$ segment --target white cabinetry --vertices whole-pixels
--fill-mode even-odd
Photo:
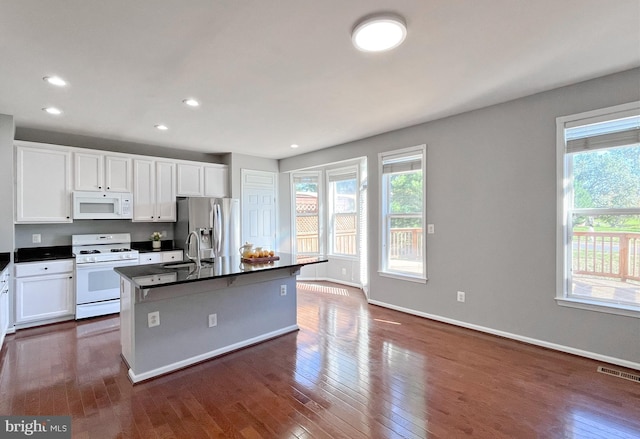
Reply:
[[[132,188],[132,164],[132,159],[125,156],[111,155],[87,152],[74,152],[74,189],[80,191],[100,191],[123,192],[131,192]]]
[[[226,165],[204,165],[204,196],[225,198],[229,196],[228,183],[228,169]]]
[[[161,263],[162,261],[162,256],[160,252],[155,252],[157,253],[140,253],[139,256],[139,265],[145,265],[150,264]]]
[[[0,350],[4,339],[8,329],[9,323],[9,298],[8,300],[9,292],[9,269],[5,267],[5,269],[0,275]]]
[[[204,169],[202,165],[197,164],[177,163],[177,190],[176,192],[177,196],[202,196],[204,193],[203,183],[204,185]]]
[[[162,252],[162,262],[175,262],[182,261],[183,259],[183,254],[182,250],[174,250],[172,251],[168,251]]]
[[[134,182],[133,189],[134,209],[133,220],[151,222],[176,221],[175,184],[175,167],[173,163],[156,160],[134,159]]]
[[[228,197],[228,173],[226,165],[204,164],[193,162],[195,163],[177,163],[177,196],[197,196],[224,197]]]
[[[16,145],[16,223],[72,223],[71,214],[71,154],[67,149],[48,146],[38,147]]]
[[[150,253],[148,252],[139,254],[139,265],[143,265],[150,264],[160,263],[177,262],[182,260],[183,256],[182,250],[172,250],[170,251],[156,252]]]
[[[67,317],[73,318],[75,307],[74,303],[73,260],[60,260],[58,261],[22,263],[15,264],[15,316],[16,324],[46,323],[50,321],[57,321]]]

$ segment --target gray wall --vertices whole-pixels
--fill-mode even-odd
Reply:
[[[241,198],[241,170],[244,169],[272,172],[278,173],[278,161],[276,160],[257,157],[234,153],[232,153],[225,156],[223,163],[228,165],[229,172],[231,177],[231,191],[230,196],[233,198]]]
[[[369,187],[369,249],[370,299],[416,312],[527,338],[640,364],[640,322],[634,318],[558,306],[555,301],[556,271],[556,117],[620,104],[640,99],[640,69],[634,69],[505,103],[280,161],[280,173],[360,156],[368,156]],[[378,152],[427,143],[427,223],[435,223],[435,235],[427,235],[427,262],[429,279],[425,285],[382,277],[377,274],[379,239],[379,205]],[[289,199],[282,197],[281,213],[284,217],[291,214]],[[466,292],[466,303],[455,302],[457,290]]]
[[[71,235],[76,234],[119,233],[130,233],[132,241],[148,241],[151,234],[155,231],[166,232],[166,237],[162,240],[173,240],[174,223],[142,223],[125,220],[76,220],[72,223],[64,224],[16,224],[15,229],[15,248],[50,246],[71,245]],[[32,243],[32,234],[41,234],[41,243]]]
[[[0,252],[13,252],[14,248],[14,195],[13,172],[13,150],[14,128],[14,120],[12,116],[0,114],[0,206],[3,206],[0,210]]]

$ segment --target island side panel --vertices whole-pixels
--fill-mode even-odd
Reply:
[[[255,277],[254,283],[234,285],[219,289],[219,282],[211,281],[211,290],[154,301],[134,303],[134,325],[135,361],[131,371],[133,375],[143,379],[183,367],[270,337],[297,329],[296,290],[296,277],[283,271],[283,276],[273,280],[273,274],[258,282],[263,277],[258,273],[242,276],[242,280]],[[156,311],[160,314],[160,326],[148,328],[148,313]],[[217,314],[217,326],[208,328],[209,314]],[[168,287],[178,290],[193,287],[193,283]],[[287,295],[281,295],[281,285],[286,285]]]

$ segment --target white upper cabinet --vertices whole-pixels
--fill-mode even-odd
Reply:
[[[86,152],[74,152],[74,189],[80,191],[99,191],[122,192],[132,192],[132,161],[129,157]]]
[[[226,165],[210,164],[195,163],[177,163],[177,196],[195,196],[224,197],[228,197],[228,173]]]
[[[204,165],[204,196],[219,197],[223,198],[229,196],[228,183],[228,169],[226,165]]]
[[[16,153],[16,223],[72,223],[72,191],[125,192],[133,193],[133,221],[158,222],[176,222],[176,196],[229,197],[228,170],[227,165],[191,161],[175,160],[118,153],[106,153],[102,151],[21,141],[15,141]]]
[[[134,159],[134,187],[133,194],[134,206],[133,221],[155,222],[176,221],[175,182],[175,167],[173,163],[156,160]]]
[[[71,153],[63,148],[56,148],[45,145],[41,147],[16,145],[16,223],[71,223]]]
[[[156,163],[156,213],[157,221],[176,221],[176,167],[174,163],[158,160]]]
[[[177,163],[177,196],[203,196],[204,192],[203,186],[204,184],[204,174],[203,165],[195,163],[194,164],[188,163]]]

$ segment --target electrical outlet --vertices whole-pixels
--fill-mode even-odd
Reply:
[[[465,302],[465,292],[461,291],[458,291],[457,294],[457,301],[460,302]]]
[[[32,243],[41,243],[41,234],[32,234]]]
[[[347,273],[347,270],[344,266],[341,270],[341,274],[344,275],[348,274]]]
[[[166,238],[167,236],[167,232],[166,230],[162,230],[161,233],[161,237]]]
[[[287,286],[285,285],[281,285],[280,288],[280,295],[282,296],[286,296],[287,292]]]
[[[433,224],[428,224],[427,227],[427,233],[430,234],[434,234],[435,232],[435,225]]]
[[[217,315],[215,312],[214,314],[210,314],[208,317],[208,325],[209,327],[213,327],[217,326]]]
[[[158,326],[160,325],[159,312],[160,311],[154,311],[156,312],[152,312],[148,313],[148,326],[149,328],[153,327]]]

